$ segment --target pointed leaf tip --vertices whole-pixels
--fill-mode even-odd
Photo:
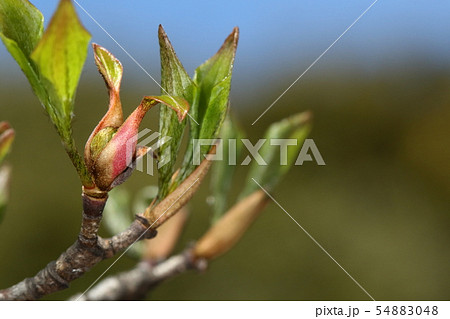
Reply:
[[[167,35],[162,25],[160,24],[159,23],[158,31],[158,35],[160,39],[165,39],[169,40],[168,39]]]
[[[190,127],[190,136],[191,142],[189,147],[192,148],[194,139],[216,139],[225,118],[228,109],[231,84],[232,73],[237,46],[239,35],[238,28],[234,28],[230,35],[226,39],[218,51],[214,55],[195,70],[194,79],[194,96],[190,113],[193,122]],[[195,167],[190,153],[186,153],[179,176],[179,180],[183,180]],[[208,147],[202,147],[200,151],[202,157],[208,151]]]
[[[239,33],[240,33],[238,26],[234,27],[232,31],[226,39],[224,43],[223,47],[227,47],[225,46],[230,45],[234,48],[236,48],[238,44],[239,37]]]
[[[62,0],[59,4],[57,9],[51,20],[47,29],[31,55],[32,60],[38,65],[41,74],[50,83],[46,83],[48,91],[53,94],[52,99],[54,103],[59,102],[58,111],[66,120],[71,118],[74,96],[85,60],[87,55],[87,47],[90,39],[90,35],[83,26],[80,21],[72,2],[68,0]]]
[[[190,101],[192,93],[191,91],[192,81],[178,58],[172,45],[163,27],[160,24],[158,34],[160,48],[161,64],[161,85],[163,94],[180,96]]]
[[[94,53],[95,62],[99,71],[103,78],[109,91],[109,96],[110,98],[108,110],[102,119],[93,131],[86,144],[84,157],[87,165],[92,167],[92,160],[97,156],[91,153],[95,140],[100,133],[101,132],[114,132],[123,124],[123,112],[120,97],[120,88],[123,72],[123,68],[119,60],[114,57],[109,51],[94,42],[92,45]],[[100,138],[101,141],[109,142],[110,139],[106,139]],[[104,146],[103,144],[100,148],[101,150]]]
[[[167,163],[158,167],[158,175],[159,193],[158,200],[163,200],[174,186],[171,179],[175,171],[175,163],[183,138],[184,131],[187,121],[183,121],[184,117],[189,113],[177,111],[174,113],[169,107],[162,105],[160,109],[159,131],[161,135],[159,140],[161,145],[158,152],[162,155],[159,162]],[[192,104],[194,99],[193,97],[194,85],[192,80],[186,71],[178,58],[174,49],[162,25],[159,25],[158,34],[160,48],[161,68],[161,80],[162,94],[173,96],[179,96]],[[167,137],[171,137],[170,141],[166,141]]]
[[[234,27],[232,31],[225,40],[224,42],[218,51],[211,59],[212,61],[216,56],[220,56],[226,53],[223,51],[225,51],[229,50],[234,60],[234,57],[238,43],[239,37],[239,29],[238,27]]]
[[[123,74],[123,67],[119,60],[111,53],[103,47],[93,42],[92,46],[94,51],[95,62],[109,90],[119,91]]]
[[[188,113],[190,106],[188,102],[184,99],[180,97],[174,96],[162,95],[160,96],[150,96],[144,97],[144,101],[150,106],[152,106],[156,104],[161,103],[167,106],[177,113],[178,120],[180,123],[184,120]]]

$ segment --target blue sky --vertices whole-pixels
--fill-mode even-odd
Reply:
[[[241,34],[236,63],[236,70],[243,81],[250,81],[258,74],[258,80],[269,79],[275,72],[298,74],[303,72],[374,0],[323,0],[239,1],[235,0],[219,1],[159,1],[77,0],[114,38],[136,58],[148,72],[158,78],[159,70],[157,28],[160,23],[164,26],[180,58],[189,72],[215,52],[234,26],[239,26]],[[311,70],[318,72],[322,69],[354,67],[369,70],[402,63],[418,56],[437,65],[450,65],[450,1],[418,0],[379,0],[367,13]],[[121,50],[79,7],[79,14],[83,23],[93,36],[92,40],[108,48],[123,62],[128,73],[139,79],[147,76]],[[43,13],[48,21],[57,4],[58,0],[31,0]],[[2,46],[0,53],[2,57],[1,69],[10,68],[13,63]]]

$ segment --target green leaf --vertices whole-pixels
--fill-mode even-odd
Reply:
[[[239,33],[238,28],[234,28],[232,33],[228,36],[224,43],[217,53],[203,64],[196,69],[194,77],[194,94],[190,114],[192,117],[190,128],[190,144],[186,153],[179,179],[183,180],[192,172],[195,167],[192,162],[192,156],[193,139],[216,139],[227,112],[232,73],[233,65],[238,41]],[[207,145],[202,147],[200,154],[201,158],[208,153],[211,147]]]
[[[107,84],[108,88],[118,92],[120,89],[121,81],[123,73],[123,68],[119,60],[114,57],[111,53],[104,48],[95,43],[92,45],[94,51],[95,61],[97,65],[99,71]]]
[[[77,84],[87,52],[87,46],[90,36],[81,25],[70,0],[61,0],[56,12],[49,25],[43,37],[43,17],[40,11],[38,10],[26,0],[0,0],[0,37],[8,50],[17,62],[25,74],[33,89],[55,126],[64,146],[84,185],[90,185],[90,178],[83,161],[76,149],[72,135],[71,124],[74,97]]]
[[[81,24],[77,16],[74,6],[70,0],[61,0],[57,9],[50,22],[49,26],[35,49],[31,55],[31,57],[38,67],[41,75],[43,83],[46,88],[50,98],[63,125],[62,129],[65,131],[70,131],[70,120],[72,115],[74,98],[76,90],[84,63],[87,55],[87,47],[90,39],[90,35]]]
[[[309,133],[310,129],[311,112],[302,112],[294,115],[272,124],[265,133],[265,137],[266,141],[258,152],[268,165],[260,165],[253,159],[247,177],[246,185],[239,198],[244,198],[260,188],[252,179],[254,179],[268,191],[272,190],[280,180],[288,171],[296,159],[304,141]],[[277,145],[271,145],[270,141],[276,139],[293,139],[297,140],[296,145],[285,145],[287,148],[286,165],[282,165],[281,160],[281,147]]]
[[[188,113],[190,106],[188,102],[182,97],[177,96],[173,95],[161,95],[159,96],[152,96],[144,97],[144,100],[148,101],[152,105],[159,103],[161,103],[168,108],[172,109],[172,114],[174,110],[177,118],[180,124],[184,119]]]
[[[29,1],[23,0],[2,0],[0,3],[0,33],[6,38],[16,43],[19,50],[22,52],[25,57],[29,57],[42,35],[43,29],[43,17],[40,11],[33,6]]]
[[[160,105],[160,119],[159,128],[160,136],[159,140],[161,145],[158,151],[160,154],[160,163],[164,164],[158,167],[159,177],[159,190],[158,199],[161,200],[167,196],[172,188],[176,188],[177,185],[172,185],[171,180],[175,170],[175,163],[182,139],[183,133],[186,125],[186,121],[179,121],[179,115],[174,113],[168,106]],[[159,38],[161,62],[161,78],[162,94],[182,97],[190,103],[192,103],[193,85],[192,81],[179,60],[162,26],[160,25],[158,34]],[[164,139],[169,137],[170,141],[163,143]]]
[[[212,223],[214,223],[225,213],[228,208],[228,201],[233,177],[237,166],[236,165],[242,151],[243,144],[239,141],[246,136],[243,131],[237,124],[233,117],[228,114],[222,126],[220,136],[222,140],[223,154],[223,160],[214,163],[211,169],[211,180],[210,182],[213,199],[212,208],[213,210]],[[232,144],[230,148],[230,140]],[[230,161],[236,161],[234,163]]]
[[[43,17],[40,11],[33,6],[29,1],[21,0],[5,0],[0,2],[0,36],[7,49],[16,61],[26,76],[30,83],[35,94],[37,95],[53,122],[58,121],[54,110],[49,103],[48,94],[41,80],[38,68],[30,56],[33,50],[41,38],[43,31]]]
[[[213,139],[217,137],[221,125],[225,117],[228,103],[233,65],[238,41],[238,30],[236,27],[232,33],[228,36],[220,50],[210,59],[200,66],[196,71],[194,77],[194,83],[196,83],[198,88],[197,94],[199,99],[198,108],[192,111],[196,118],[197,122],[201,123],[200,127],[193,126],[195,131],[198,131],[198,138],[203,139]]]
[[[16,61],[28,79],[36,95],[42,100],[47,100],[45,89],[40,81],[37,67],[30,57],[31,53],[41,38],[43,30],[43,17],[40,11],[33,6],[29,1],[23,0],[2,0],[0,3],[0,36],[7,49]]]
[[[46,94],[45,90],[40,81],[37,73],[34,68],[34,64],[24,53],[20,48],[17,42],[6,37],[0,33],[0,37],[5,45],[7,49],[16,61],[24,73],[31,85],[36,95],[41,99],[46,99]],[[50,112],[46,107],[46,111],[49,113]]]

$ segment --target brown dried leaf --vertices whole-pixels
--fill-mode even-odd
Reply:
[[[158,229],[158,234],[153,240],[144,242],[146,245],[144,253],[144,259],[149,260],[162,260],[167,258],[172,252],[181,234],[188,217],[188,210],[185,206],[179,210],[179,212],[164,224]]]
[[[237,203],[220,219],[207,232],[195,245],[193,252],[195,258],[204,258],[210,260],[215,258],[227,252],[237,243],[261,212],[268,202],[268,197],[262,190],[258,190]]]
[[[150,205],[145,212],[144,216],[148,221],[150,225],[150,228],[155,229],[159,227],[181,209],[192,197],[198,189],[202,181],[209,169],[212,162],[207,155],[206,158],[178,187],[160,202],[156,206]],[[209,154],[215,154],[216,148],[214,144]]]

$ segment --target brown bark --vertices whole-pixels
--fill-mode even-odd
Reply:
[[[206,268],[206,261],[202,260],[193,260],[191,251],[187,251],[183,253],[172,257],[157,264],[153,264],[148,261],[142,261],[136,265],[133,269],[105,279],[101,281],[95,286],[84,294],[79,294],[72,297],[71,300],[83,301],[116,300],[139,300],[144,298],[150,290],[166,279],[171,278],[177,275],[192,269],[203,270]]]
[[[33,277],[27,278],[15,285],[9,288],[0,291],[0,300],[36,300],[46,295],[65,289],[69,287],[70,282],[82,276],[82,275],[104,259],[113,257],[119,251],[132,245],[135,241],[146,238],[151,238],[156,235],[156,231],[148,228],[150,227],[143,217],[136,216],[136,220],[132,223],[128,229],[119,234],[107,239],[98,238],[97,234],[104,206],[106,202],[106,197],[102,198],[94,198],[83,194],[83,214],[80,233],[76,242],[60,255],[58,259],[49,263],[45,268],[40,271]]]
[[[46,295],[68,288],[71,281],[80,277],[98,263],[107,258],[111,258],[120,251],[127,248],[137,241],[143,239],[149,239],[156,236],[156,229],[171,217],[190,200],[211,165],[211,161],[207,159],[203,161],[185,181],[174,191],[152,209],[148,209],[143,216],[137,214],[135,220],[127,230],[106,240],[97,236],[104,207],[108,197],[107,193],[96,189],[83,189],[83,210],[81,228],[78,238],[75,243],[59,256],[57,260],[50,263],[33,277],[27,278],[15,285],[0,291],[0,300],[36,300]]]

